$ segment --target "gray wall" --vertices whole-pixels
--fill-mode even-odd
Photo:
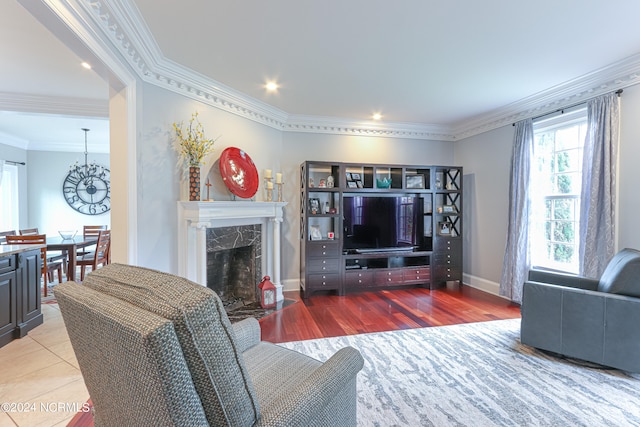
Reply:
[[[254,162],[262,179],[264,168],[282,172],[285,185],[285,200],[289,203],[285,211],[285,221],[282,227],[283,239],[282,244],[283,252],[282,279],[286,288],[296,289],[299,282],[299,165],[305,160],[320,160],[386,163],[451,164],[453,160],[453,145],[447,142],[283,132],[217,109],[151,85],[144,84],[142,100],[138,100],[142,114],[138,122],[139,137],[137,150],[138,248],[138,264],[170,272],[177,272],[177,213],[176,200],[187,200],[186,182],[182,177],[177,155],[172,143],[172,123],[178,120],[188,121],[192,113],[197,110],[209,138],[221,137],[215,142],[215,150],[202,168],[203,182],[208,177],[212,185],[210,196],[216,200],[230,200],[231,196],[222,182],[217,162],[222,151],[227,147],[238,147],[247,152]],[[262,185],[255,200],[263,200]]]
[[[20,216],[18,229],[32,228],[37,227],[42,234],[57,235],[59,230],[76,230],[81,232],[83,225],[110,225],[110,217],[109,213],[93,216],[83,215],[72,209],[65,201],[62,191],[63,182],[69,170],[69,166],[77,161],[82,164],[84,160],[84,153],[41,151],[29,151],[11,146],[0,144],[0,159],[26,162],[26,166],[19,166],[19,192]],[[90,154],[87,159],[90,163],[94,161],[99,164],[109,168],[109,154]]]
[[[27,164],[28,178],[28,219],[26,224],[21,223],[21,228],[28,228],[37,227],[41,233],[49,235],[58,235],[59,230],[75,230],[82,234],[83,225],[106,225],[110,227],[110,212],[98,215],[85,215],[76,211],[69,206],[64,198],[62,190],[64,180],[68,173],[70,165],[76,162],[84,164],[84,153],[78,153],[43,151],[29,151]],[[109,169],[109,154],[88,154],[88,163],[95,162]]]
[[[181,175],[184,170],[178,163],[178,156],[172,142],[173,138],[172,124],[176,121],[188,122],[193,112],[198,111],[200,120],[209,139],[219,137],[214,146],[214,151],[201,169],[201,179],[203,183],[209,178],[212,184],[210,196],[216,200],[232,200],[221,179],[217,161],[225,147],[237,147],[243,149],[255,163],[261,178],[263,169],[282,170],[280,159],[282,151],[282,133],[272,128],[203,104],[149,84],[144,84],[142,99],[138,99],[141,115],[138,119],[137,168],[138,230],[138,264],[177,274],[177,200],[188,200],[187,183]],[[259,190],[256,200],[262,200],[262,194]]]
[[[454,154],[455,163],[463,165],[465,169],[465,234],[464,265],[465,281],[475,286],[497,293],[500,279],[507,234],[509,173],[514,127],[510,125],[498,129],[468,138],[455,143]],[[624,90],[621,100],[622,113],[620,135],[618,181],[618,248],[629,247],[640,248],[640,228],[637,224],[637,214],[640,210],[640,192],[637,188],[640,181],[640,169],[637,164],[640,157],[640,130],[637,119],[640,114],[640,86],[634,86]]]
[[[507,126],[454,143],[454,161],[464,167],[464,194],[463,198],[464,206],[464,237],[463,272],[474,277],[466,277],[465,282],[473,281],[472,285],[496,292],[495,283],[499,282],[504,254],[508,216],[509,172],[514,126]]]

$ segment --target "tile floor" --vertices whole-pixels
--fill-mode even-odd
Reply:
[[[57,304],[41,304],[45,322],[31,331],[25,337],[13,341],[0,349],[0,427],[11,426],[65,426],[83,407],[89,396],[73,351]]]

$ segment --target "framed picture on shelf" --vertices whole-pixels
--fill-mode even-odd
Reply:
[[[414,175],[406,175],[405,180],[405,187],[408,189],[423,189],[425,188],[425,184],[424,175],[418,174]]]
[[[321,234],[320,227],[317,225],[311,225],[310,228],[310,240],[322,240],[322,236]]]
[[[442,208],[442,213],[457,213],[458,211],[456,206],[454,205],[443,205]]]
[[[310,198],[309,201],[309,210],[312,214],[316,214],[321,213],[320,210],[320,200],[317,198]]]
[[[347,184],[348,188],[357,188],[358,186],[356,182],[354,181],[348,181]]]
[[[363,182],[361,180],[357,180],[355,181],[356,183],[357,188],[363,188]]]
[[[351,173],[352,180],[357,181],[361,180],[360,174],[358,173]]]
[[[444,221],[446,222],[440,222],[439,221],[438,226],[437,230],[439,236],[440,235],[446,236],[451,235],[451,230],[452,224],[449,222]]]
[[[346,177],[347,181],[351,181],[353,180],[352,175],[350,172],[346,172]]]

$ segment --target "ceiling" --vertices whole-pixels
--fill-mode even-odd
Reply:
[[[263,102],[289,115],[369,121],[374,111],[382,114],[382,123],[401,123],[455,127],[557,88],[585,79],[640,53],[640,33],[637,29],[640,3],[632,0],[520,2],[501,0],[443,2],[432,0],[404,0],[400,3],[380,0],[305,2],[286,0],[252,2],[250,10],[245,2],[181,0],[179,4],[166,0],[108,0],[119,3],[133,16],[143,17],[135,31],[170,64],[180,64],[200,79],[232,89],[250,101]],[[14,0],[10,0],[0,16],[0,93],[50,98],[61,97],[107,103],[107,85],[100,77],[78,66],[81,60],[57,40]],[[0,132],[26,141],[57,142],[75,137],[83,141],[77,116],[67,124],[60,115],[41,124],[33,114],[23,121],[15,114],[0,114]],[[263,84],[273,78],[281,85],[277,93],[267,93]],[[69,130],[59,134],[57,129],[67,126]]]

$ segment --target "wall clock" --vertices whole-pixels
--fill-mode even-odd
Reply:
[[[63,194],[69,206],[78,212],[87,215],[97,215],[105,213],[110,210],[110,170],[104,167],[94,164],[88,165],[88,164],[72,167],[65,179],[63,185]]]

